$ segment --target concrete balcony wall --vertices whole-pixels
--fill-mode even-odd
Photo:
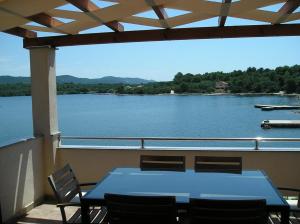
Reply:
[[[43,183],[44,179],[43,160],[43,138],[33,138],[6,146],[0,148],[0,175],[1,179],[0,184],[0,199],[2,207],[2,215],[4,221],[11,220],[19,214],[21,214],[28,209],[32,208],[36,202],[41,201],[44,195]]]
[[[65,147],[61,147],[58,151],[58,161],[57,166],[60,167],[68,163],[72,166],[80,181],[97,181],[104,176],[107,172],[116,167],[139,167],[139,158],[141,154],[162,155],[182,155],[186,156],[186,162],[187,168],[193,168],[194,162],[194,157],[198,155],[217,156],[241,156],[243,159],[243,169],[257,169],[264,170],[276,186],[287,186],[300,188],[300,151],[243,151],[189,150],[143,149],[92,149]]]

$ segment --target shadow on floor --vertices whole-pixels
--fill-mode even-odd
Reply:
[[[26,217],[17,222],[19,224],[61,224],[62,222],[58,220],[43,219],[39,218],[32,218]]]

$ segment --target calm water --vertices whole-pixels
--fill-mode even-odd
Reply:
[[[275,129],[263,130],[260,126],[261,121],[267,119],[300,119],[300,115],[291,111],[264,111],[254,108],[254,104],[300,104],[300,100],[294,97],[264,96],[249,97],[244,96],[132,96],[96,95],[65,95],[58,97],[58,103],[59,125],[62,135],[117,137],[220,137],[300,137],[300,129]],[[31,97],[0,97],[0,146],[20,139],[32,136]],[[121,144],[136,144],[125,142],[95,142],[65,141],[65,143],[75,144],[110,144],[114,145]],[[166,143],[170,146],[177,145],[182,146],[188,143]],[[190,146],[207,145],[207,143],[191,143]],[[147,144],[156,145],[162,143],[150,142]],[[225,143],[217,143],[213,145],[229,145]],[[300,143],[292,145],[300,147]],[[281,143],[282,146],[291,144]]]

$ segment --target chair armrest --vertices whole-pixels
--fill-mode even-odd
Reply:
[[[287,191],[291,191],[298,192],[300,193],[300,189],[291,188],[283,187],[278,187],[279,190]]]
[[[64,203],[60,203],[55,206],[59,207],[74,206],[81,206],[81,203],[77,203],[68,202]]]
[[[85,183],[81,183],[78,185],[82,186],[86,186],[95,185],[98,183],[94,182],[89,182]]]

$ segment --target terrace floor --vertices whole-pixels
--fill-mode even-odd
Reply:
[[[60,224],[62,223],[61,218],[61,213],[59,208],[57,208],[55,204],[50,203],[46,203],[36,207],[27,213],[26,216],[22,218],[17,221],[17,224]],[[78,208],[76,207],[69,207],[65,209],[67,217],[71,217]]]
[[[57,208],[55,204],[45,203],[35,208],[28,212],[26,216],[22,218],[17,221],[17,224],[61,224],[61,214],[59,208]],[[272,214],[270,219],[269,224],[280,224],[280,220],[278,216],[273,214]],[[69,207],[71,208],[66,208],[67,217],[71,217],[72,215],[77,209],[76,207]],[[300,216],[298,216],[298,218],[294,217],[291,217],[291,219],[290,224],[300,224]]]

